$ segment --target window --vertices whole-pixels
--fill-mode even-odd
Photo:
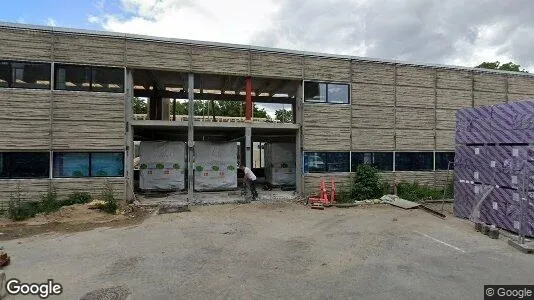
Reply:
[[[309,82],[305,82],[304,85],[304,95],[305,101],[310,102],[327,102],[327,85],[324,83]]]
[[[381,171],[393,171],[393,152],[351,152],[351,167],[353,172],[355,171],[358,165],[363,164],[367,164],[371,165],[375,167]]]
[[[122,93],[124,90],[124,70],[120,68],[111,68],[69,65],[56,65],[55,76],[55,89],[60,90],[85,91],[110,92],[115,92]]]
[[[331,103],[342,104],[349,104],[349,85],[345,84],[323,83],[306,81],[304,84],[304,100],[307,102]]]
[[[433,170],[433,152],[396,152],[395,155],[395,171],[424,171]]]
[[[51,65],[47,63],[10,62],[6,61],[0,61],[0,87],[22,88],[35,89],[50,89],[50,75]]]
[[[436,170],[447,170],[449,165],[449,162],[454,162],[454,157],[455,153],[453,152],[436,152],[435,155],[435,164]],[[451,170],[454,169],[454,164],[451,164],[450,167]]]
[[[92,68],[92,76],[93,80],[92,85],[92,90],[102,92],[116,92],[121,93],[123,92],[124,78],[124,70],[117,68]]]
[[[122,177],[124,173],[124,157],[122,152],[115,152],[113,153],[54,153],[54,160],[53,173],[54,177]]]
[[[10,66],[9,62],[1,61],[0,62],[0,87],[6,88],[9,87],[9,84],[11,80],[10,78],[11,76]]]
[[[99,177],[119,177],[123,176],[124,170],[123,153],[91,153],[91,172],[92,176]]]
[[[304,152],[304,173],[313,173],[336,172],[349,172],[349,152]]]
[[[11,178],[15,179],[20,178],[49,178],[49,152],[5,152],[0,154],[0,178]]]

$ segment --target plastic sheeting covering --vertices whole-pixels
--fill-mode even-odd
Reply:
[[[296,185],[296,145],[292,143],[269,143],[265,145],[265,173],[266,181],[275,186],[282,185]]]
[[[185,188],[186,152],[185,142],[163,141],[161,142],[141,142],[139,151],[140,153],[140,189],[145,190],[181,190]]]
[[[223,143],[205,142],[197,141],[195,144],[195,159],[194,182],[194,189],[197,191],[210,191],[229,190],[237,188],[237,143]]]

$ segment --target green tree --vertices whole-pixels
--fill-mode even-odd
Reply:
[[[293,115],[291,111],[289,110],[284,109],[280,109],[275,111],[275,119],[283,123],[289,123],[293,122]]]
[[[515,64],[511,62],[506,63],[502,64],[498,61],[494,61],[496,62],[484,62],[475,67],[478,68],[490,69],[499,70],[510,71],[519,72],[523,72],[528,73],[528,71],[524,69],[521,69],[521,67],[519,64]]]
[[[146,114],[148,111],[147,102],[144,100],[137,97],[134,97],[132,103],[133,109],[133,113],[136,114]]]

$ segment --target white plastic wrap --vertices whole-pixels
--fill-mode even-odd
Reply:
[[[185,142],[165,141],[160,142],[141,142],[139,147],[140,159],[140,189],[145,190],[181,190],[185,188],[186,152]]]
[[[269,143],[265,145],[265,173],[266,181],[272,185],[276,186],[283,185],[296,185],[296,146],[292,143]]]
[[[194,182],[194,189],[197,191],[208,191],[229,190],[237,188],[237,143],[228,142],[224,143],[207,142],[195,141],[195,159]]]

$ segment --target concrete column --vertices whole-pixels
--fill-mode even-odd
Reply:
[[[246,166],[246,144],[244,140],[241,140],[240,143],[240,164],[244,166]]]
[[[126,69],[125,96],[125,125],[126,123],[125,148],[126,149],[124,158],[125,168],[125,178],[126,182],[125,187],[125,197],[128,202],[133,201],[135,196],[134,193],[134,160],[135,150],[133,138],[133,128],[131,125],[133,118],[133,111],[132,107],[133,93],[133,71]]]
[[[162,99],[162,103],[161,112],[162,120],[169,121],[170,119],[170,99],[168,98],[164,98]]]
[[[245,128],[245,156],[246,160],[245,162],[245,166],[252,169],[252,148],[251,127],[249,123]]]
[[[187,196],[189,202],[193,201],[193,197],[194,191],[193,192],[194,174],[194,76],[191,72],[188,76],[188,86],[187,84],[188,92],[188,141],[187,145],[188,153],[187,157],[188,161],[188,198]]]
[[[303,85],[301,81],[297,89],[295,104],[293,105],[294,109],[294,122],[299,125],[296,135],[296,170],[296,192],[299,194],[303,194],[303,188],[302,155],[302,117],[303,89]]]

